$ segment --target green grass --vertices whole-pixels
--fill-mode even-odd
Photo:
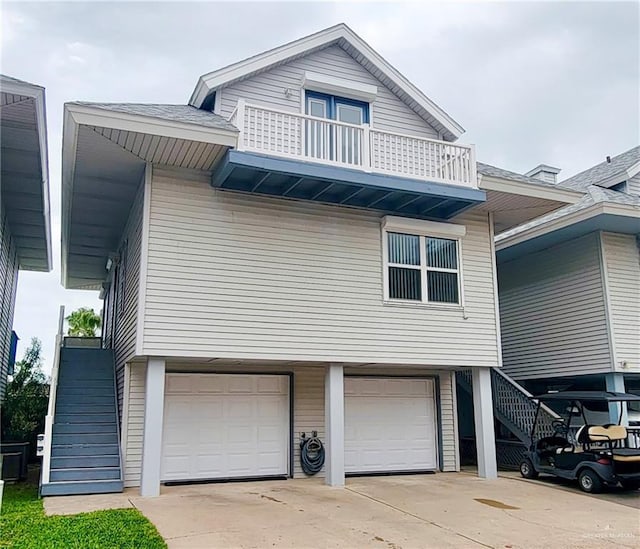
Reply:
[[[5,484],[0,521],[0,547],[20,549],[55,549],[59,548],[106,549],[146,549],[167,548],[165,543],[153,525],[137,509],[126,509],[99,511],[65,516],[45,516],[42,503],[37,494],[37,487],[31,484],[23,484],[9,485]]]

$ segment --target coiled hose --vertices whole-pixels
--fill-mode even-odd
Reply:
[[[318,473],[323,467],[325,459],[325,450],[322,442],[317,436],[317,432],[314,431],[311,437],[307,438],[305,433],[302,433],[300,444],[300,460],[302,469],[305,474],[312,476]]]

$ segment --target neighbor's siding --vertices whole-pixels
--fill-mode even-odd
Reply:
[[[18,260],[16,247],[9,230],[8,221],[3,208],[0,212],[0,401],[4,396],[7,378],[11,339],[18,274]]]
[[[608,336],[598,232],[498,265],[498,272],[504,372],[517,379],[528,379],[598,373],[611,371],[611,357]]]
[[[383,363],[466,367],[497,365],[497,347],[488,220],[485,214],[469,214],[456,221],[467,225],[467,235],[463,240],[463,270],[466,309],[429,306],[390,306],[383,303],[380,213],[213,190],[204,176],[201,181],[174,180],[155,171],[152,186],[148,266],[142,355],[168,356]]]
[[[377,86],[378,93],[372,107],[371,118],[372,125],[375,129],[430,138],[438,138],[438,132],[425,121],[339,46],[334,45],[310,54],[222,89],[220,103],[220,114],[228,118],[236,107],[238,99],[244,99],[249,103],[299,113],[304,103],[302,97],[302,82],[305,70],[312,72],[365,84]],[[286,88],[292,92],[288,98],[285,94]]]
[[[637,241],[635,236],[609,233],[602,233],[602,242],[607,276],[608,294],[615,352],[615,370],[625,372],[640,372],[640,254]],[[621,365],[626,361],[626,369]]]
[[[116,378],[120,416],[122,418],[122,412],[124,381],[124,366],[135,354],[140,276],[141,244],[144,185],[142,184],[136,196],[118,249],[122,249],[123,243],[127,241],[125,265],[125,293],[122,302],[123,306],[121,311],[116,310],[111,320],[114,324],[113,339],[111,346],[114,350],[116,369]],[[105,299],[105,303],[117,302],[117,283],[112,282],[109,288],[110,295]]]
[[[640,172],[638,174],[628,180],[627,181],[627,193],[631,194],[640,195]]]

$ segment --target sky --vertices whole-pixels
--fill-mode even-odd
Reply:
[[[54,270],[50,274],[20,272],[14,326],[21,339],[18,358],[32,337],[42,339],[46,373],[50,371],[60,304],[69,312],[81,306],[102,308],[96,292],[64,290],[60,283],[60,185],[63,104],[68,101],[186,103],[200,75],[343,21],[467,130],[459,141],[476,145],[478,160],[522,173],[543,162],[561,168],[561,180],[640,143],[640,2],[429,2],[407,3],[355,2],[87,2],[1,2],[1,72],[46,87]]]

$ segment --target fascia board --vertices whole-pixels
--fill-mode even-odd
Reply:
[[[500,192],[517,195],[550,200],[570,204],[574,204],[584,197],[585,193],[557,187],[546,187],[542,185],[531,184],[518,181],[497,178],[485,175],[484,174],[478,186],[482,190]]]

